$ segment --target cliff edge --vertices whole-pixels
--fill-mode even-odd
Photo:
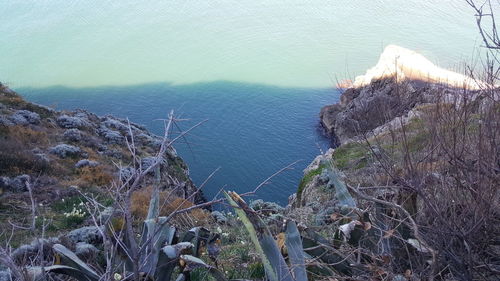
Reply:
[[[49,234],[55,234],[85,224],[84,220],[89,215],[79,204],[84,201],[81,194],[94,194],[104,205],[112,204],[110,193],[114,183],[133,177],[134,173],[151,165],[162,142],[162,138],[151,133],[143,126],[112,116],[98,116],[85,110],[65,111],[58,111],[48,107],[28,102],[15,92],[4,85],[0,84],[0,227],[10,228],[9,223],[21,222],[32,213],[32,202],[36,202],[38,215],[51,220],[48,230]],[[203,195],[196,187],[190,178],[188,167],[177,154],[174,148],[170,147],[165,154],[165,163],[161,164],[160,172],[164,175],[161,188],[172,193],[173,197],[181,199],[189,198],[192,204],[205,202]],[[138,197],[133,214],[140,216],[147,211],[148,204],[140,203],[141,193],[131,199]],[[155,179],[151,172],[138,189],[145,193]],[[140,159],[134,159],[128,146],[134,141],[136,156]]]
[[[465,91],[470,92],[469,96],[474,99],[478,97],[481,89],[492,89],[490,85],[467,76],[437,67],[423,56],[413,51],[393,45],[389,45],[382,54],[376,66],[370,69],[363,75],[356,77],[352,87],[346,89],[341,96],[339,103],[323,107],[320,113],[320,121],[328,136],[331,137],[335,146],[351,141],[362,139],[368,134],[372,135],[386,131],[389,127],[400,126],[400,120],[394,120],[398,117],[403,117],[405,122],[419,114],[413,109],[419,105],[441,101],[449,103],[454,101],[461,92]]]

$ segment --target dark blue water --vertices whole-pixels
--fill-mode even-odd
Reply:
[[[175,145],[180,155],[189,165],[192,179],[199,185],[217,168],[221,168],[205,187],[204,191],[207,198],[212,198],[223,186],[227,190],[234,190],[241,193],[252,190],[262,181],[280,169],[297,160],[303,160],[296,165],[294,170],[288,170],[272,179],[272,183],[261,188],[257,197],[270,201],[286,204],[288,196],[295,192],[302,175],[302,171],[320,151],[329,148],[329,141],[321,135],[318,125],[318,114],[323,105],[332,103],[338,100],[338,92],[333,89],[295,88],[285,88],[253,84],[226,82],[213,82],[184,85],[173,85],[166,83],[160,83],[130,86],[87,88],[76,88],[54,87],[38,89],[34,88],[15,89],[29,100],[38,103],[55,107],[60,110],[82,108],[100,115],[111,114],[123,118],[128,117],[131,121],[142,124],[156,134],[162,135],[163,122],[154,120],[165,118],[172,108],[178,116],[190,119],[179,124],[184,130],[204,119],[209,120],[187,136],[188,143],[180,142]]]

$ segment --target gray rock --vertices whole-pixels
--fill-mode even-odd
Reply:
[[[99,153],[101,154],[110,157],[116,158],[118,159],[122,159],[123,157],[123,153],[117,150],[112,149],[108,149],[106,150]]]
[[[90,258],[95,257],[98,253],[99,251],[94,245],[86,243],[87,242],[77,242],[75,246],[75,253],[78,257],[83,258]]]
[[[86,159],[81,159],[83,160],[79,160],[75,165],[76,168],[81,168],[89,166],[90,167],[95,167],[99,165],[100,164],[99,162]]]
[[[82,152],[80,148],[72,145],[64,144],[59,144],[59,145],[49,148],[49,152],[58,156],[62,158],[73,157],[74,157],[78,156],[82,154]]]
[[[25,261],[37,256],[39,253],[39,249],[43,246],[45,256],[46,255],[50,254],[53,245],[60,242],[59,238],[55,237],[44,239],[37,239],[33,240],[30,244],[26,244],[22,245],[12,252],[11,256],[14,261],[20,262]]]
[[[12,95],[15,94],[17,94],[7,86],[1,83],[0,84],[0,92],[1,92]]]
[[[6,177],[0,177],[0,189],[8,189],[10,185],[10,178]]]
[[[40,108],[41,108],[46,111],[50,113],[56,113],[57,111],[53,108],[51,108],[51,107],[36,103],[33,103],[33,105],[35,105]]]
[[[251,202],[249,205],[251,208],[265,215],[275,214],[278,213],[283,213],[285,209],[281,206],[273,202],[266,202],[261,199],[259,199]]]
[[[14,114],[10,116],[9,119],[14,125],[28,125],[29,123],[29,121],[23,116],[18,114]]]
[[[271,223],[283,223],[285,219],[284,215],[279,213],[275,213],[277,214],[272,214],[265,218],[265,220],[268,224]]]
[[[227,218],[224,214],[219,211],[214,211],[211,213],[212,217],[217,221],[215,222],[221,223],[225,223],[227,222]]]
[[[152,143],[154,141],[153,137],[149,136],[150,135],[143,133],[141,133],[137,135],[136,134],[135,139],[138,141],[142,143],[147,144]]]
[[[156,157],[146,157],[142,159],[141,160],[142,169],[145,170],[149,168],[149,167],[153,165],[156,160]],[[160,163],[161,166],[164,163]],[[153,171],[149,172],[151,173],[155,172]]]
[[[135,172],[134,168],[132,167],[124,167],[119,170],[119,176],[122,180],[126,180],[133,176],[133,175]]]
[[[120,121],[112,118],[108,116],[103,123],[105,124],[105,126],[111,129],[116,129],[122,131],[128,131],[128,126]]]
[[[14,123],[4,116],[2,115],[0,115],[0,125],[9,126],[13,126],[14,124]]]
[[[56,121],[58,125],[64,128],[70,129],[73,128],[80,128],[89,127],[89,123],[87,119],[86,118],[78,117],[73,117],[65,114],[60,116],[59,116]]]
[[[155,149],[159,149],[161,146],[163,142],[162,139],[158,138],[154,138],[153,142],[150,145]]]
[[[112,130],[104,126],[101,126],[98,131],[101,136],[105,139],[107,143],[114,144],[122,144],[124,141],[124,137],[117,131]]]
[[[428,102],[432,102],[432,96],[427,88],[419,88],[415,85],[411,83],[405,83],[401,85],[397,85],[391,79],[381,80],[382,81],[373,82],[369,85],[361,88],[349,88],[342,94],[340,103],[326,106],[322,109],[320,115],[321,123],[335,144],[342,144],[352,140],[360,139],[363,134],[368,133],[380,126],[397,117],[404,115],[417,105]]]
[[[42,153],[35,153],[36,158],[41,162],[47,164],[51,163],[49,158],[46,154]]]
[[[20,125],[35,124],[39,124],[40,122],[40,117],[38,113],[33,112],[26,110],[18,110],[10,117],[13,122],[17,124]],[[20,122],[18,123],[15,122]]]
[[[113,215],[114,211],[115,211],[113,207],[106,207],[100,214],[97,219],[99,223],[103,223],[107,220]]]
[[[12,278],[10,271],[0,271],[0,281],[11,281],[13,280],[13,276]]]
[[[63,135],[63,138],[68,141],[78,142],[79,141],[82,139],[82,134],[80,130],[75,128],[73,128],[65,131]]]
[[[90,119],[91,121],[93,117],[97,117],[94,114],[89,112],[85,110],[79,109],[77,109],[75,115],[74,113],[74,117],[79,118],[87,122],[89,122]]]
[[[30,176],[25,174],[16,177],[10,181],[10,183],[11,191],[16,192],[23,192],[28,190],[26,185],[30,180]]]
[[[88,244],[96,245],[102,242],[102,236],[99,228],[95,226],[88,226],[84,227],[73,230],[67,234],[67,238],[69,238],[73,243],[84,242]]]
[[[11,179],[7,177],[0,177],[0,188],[4,189],[8,191],[17,193],[18,192],[23,192],[28,190],[26,184],[30,179],[30,175],[21,175]]]

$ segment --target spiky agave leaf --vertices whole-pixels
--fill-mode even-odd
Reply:
[[[173,258],[169,258],[162,249],[159,254],[159,257],[156,269],[155,278],[156,281],[171,281],[171,276],[177,264],[176,259],[177,257]],[[165,243],[167,245],[172,245],[176,230],[175,227],[171,227],[171,232],[170,230]]]
[[[193,255],[196,256],[200,256],[201,244],[204,243],[207,245],[210,239],[211,235],[210,231],[203,227],[195,227],[191,229],[184,235],[184,236],[182,240],[184,242],[189,242],[193,243],[194,246],[193,251]]]
[[[95,281],[99,280],[99,275],[79,258],[71,251],[64,246],[60,244],[53,244],[53,250],[57,252],[62,258],[63,263],[64,263],[70,267],[74,268],[80,271],[85,278],[90,281]]]
[[[341,172],[334,166],[333,161],[329,160],[331,161],[326,161],[326,165],[327,167],[326,172],[329,179],[329,183],[333,184],[335,191],[335,196],[338,201],[340,206],[346,206],[352,208],[356,208],[356,203],[354,199],[348,190],[344,182],[341,178]]]
[[[141,271],[146,273],[149,276],[155,276],[157,267],[159,261],[161,249],[164,244],[173,236],[175,232],[175,228],[170,226],[171,225],[166,224],[166,217],[158,217],[160,218],[150,219],[145,221],[144,225],[145,225],[147,240],[148,241],[147,245],[140,245],[147,248],[141,258],[141,264],[143,264]]]
[[[216,268],[207,264],[202,260],[196,257],[189,255],[181,255],[180,257],[186,264],[185,270],[190,271],[196,268],[202,267],[208,270],[209,273],[218,281],[227,281],[226,277]]]
[[[59,265],[51,265],[53,266],[44,267],[45,272],[50,272],[59,274],[63,274],[69,276],[70,276],[80,281],[90,281],[95,279],[90,279],[78,269],[69,266]]]
[[[188,242],[181,242],[174,245],[168,245],[162,248],[162,252],[166,254],[168,258],[173,259],[178,258],[183,254],[190,251],[194,246],[192,243]]]
[[[147,222],[159,217],[159,211],[160,207],[159,206],[160,202],[159,195],[159,185],[161,174],[160,176],[160,171],[159,164],[155,169],[155,181],[154,183],[147,215],[145,221],[141,237],[141,244],[145,245],[144,244],[150,236],[148,236],[148,231],[151,235],[151,229],[150,227],[148,228]]]
[[[286,228],[286,238],[285,242],[287,249],[289,260],[291,265],[291,269],[294,275],[295,280],[300,281],[307,281],[307,275],[305,265],[305,261],[304,252],[302,244],[302,240],[300,234],[294,221],[287,221]]]
[[[245,226],[256,249],[260,256],[268,278],[272,281],[292,281],[292,276],[280,251],[274,239],[265,224],[236,192],[228,192],[224,194]]]
[[[29,279],[35,281],[39,281],[46,280],[45,274],[50,273],[54,273],[66,275],[74,278],[80,281],[90,281],[90,279],[78,269],[69,266],[61,265],[54,265],[50,266],[44,267],[39,266],[27,267],[26,272]]]

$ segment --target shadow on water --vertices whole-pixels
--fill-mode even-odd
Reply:
[[[186,129],[204,119],[208,119],[207,123],[196,129],[186,137],[190,145],[181,142],[176,144],[177,150],[189,165],[192,179],[199,184],[218,167],[222,168],[204,189],[205,195],[210,199],[221,187],[239,192],[249,191],[274,172],[297,160],[303,160],[292,170],[284,172],[273,179],[271,184],[265,186],[258,192],[258,197],[270,201],[286,204],[288,196],[295,192],[302,175],[302,171],[320,151],[329,148],[329,141],[321,135],[318,125],[318,114],[322,106],[336,102],[339,96],[338,90],[323,88],[287,88],[264,85],[221,81],[181,85],[175,85],[167,83],[153,83],[129,86],[109,86],[85,88],[70,88],[58,86],[45,88],[21,88],[15,89],[29,100],[37,103],[52,106],[59,110],[70,110],[81,108],[91,111],[99,115],[111,114],[119,117],[128,117],[131,121],[142,124],[156,134],[162,134],[163,123],[157,120],[165,117],[172,108],[179,117],[190,119],[180,124],[182,128]]]

